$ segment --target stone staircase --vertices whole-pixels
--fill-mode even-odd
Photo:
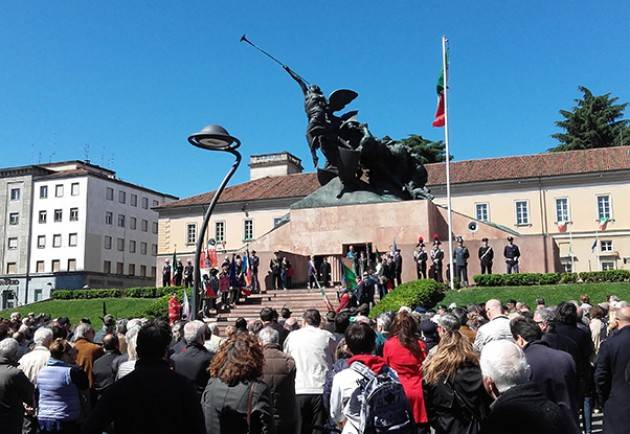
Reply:
[[[319,310],[323,317],[328,310],[320,289],[312,289],[298,288],[300,289],[276,290],[271,290],[261,294],[253,294],[244,301],[243,300],[228,312],[221,313],[205,320],[208,322],[218,322],[221,326],[232,324],[241,316],[248,320],[259,319],[260,310],[264,307],[271,307],[276,309],[279,313],[282,308],[286,306],[292,311],[292,316],[301,319],[305,310],[309,308],[315,308]],[[337,296],[335,288],[325,288],[324,292],[335,309],[338,305]]]

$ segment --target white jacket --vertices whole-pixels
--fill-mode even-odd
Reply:
[[[284,343],[284,352],[291,356],[295,360],[296,368],[295,388],[296,394],[322,394],[325,381],[325,377],[328,370],[332,365],[334,361],[334,354],[336,347],[334,336],[328,331],[315,327],[306,325],[301,329],[291,332],[286,339]]]
[[[27,378],[34,384],[36,384],[37,378],[40,371],[47,363],[50,357],[50,351],[45,346],[37,345],[32,350],[21,357],[18,363],[18,368],[23,371]]]

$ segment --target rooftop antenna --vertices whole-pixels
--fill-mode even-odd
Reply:
[[[85,144],[83,145],[84,161],[86,162],[90,162],[89,155],[90,146],[89,144]]]

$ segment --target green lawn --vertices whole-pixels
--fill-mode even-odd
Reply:
[[[72,324],[76,324],[82,317],[87,317],[91,319],[92,323],[96,328],[100,327],[101,323],[99,319],[102,315],[103,309],[103,302],[105,302],[107,313],[113,315],[117,318],[121,317],[128,318],[141,314],[157,299],[133,298],[106,298],[102,299],[60,300],[49,300],[31,304],[14,309],[0,311],[0,317],[7,318],[11,312],[18,311],[25,315],[29,312],[50,314],[52,318],[63,316],[68,316]]]
[[[577,300],[581,294],[589,294],[592,303],[599,303],[605,301],[606,296],[613,294],[624,300],[630,300],[630,282],[612,282],[610,283],[589,283],[567,284],[532,286],[484,287],[477,287],[455,291],[449,291],[441,304],[455,303],[461,305],[484,302],[492,298],[496,298],[502,301],[512,298],[527,303],[531,309],[535,308],[535,299],[543,296],[547,305],[555,305],[562,301]]]

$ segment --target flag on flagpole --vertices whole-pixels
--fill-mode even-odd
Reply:
[[[174,285],[175,283],[175,277],[177,265],[176,249],[175,248],[172,259],[171,274],[171,285]]]
[[[594,253],[597,247],[598,241],[596,238],[593,243],[591,248],[592,252],[593,253]]]
[[[607,227],[608,221],[609,223],[609,218],[607,217],[601,217],[599,221],[599,230],[601,231],[605,231]]]
[[[433,127],[445,127],[445,106],[444,83],[444,71],[442,70],[439,77],[436,88],[438,97],[437,107],[436,109],[435,118],[432,123]]]
[[[565,233],[567,230],[567,222],[559,222],[558,225],[558,229],[560,233]]]
[[[208,249],[207,254],[208,259],[210,264],[210,267],[214,268],[218,268],[219,263],[218,262],[218,258],[217,253],[215,248],[211,248],[213,249]]]
[[[249,286],[251,285],[251,268],[249,262],[249,252],[248,250],[244,256],[243,254],[243,270],[245,278],[246,285]]]
[[[190,319],[190,306],[187,294],[185,289],[183,289],[183,293],[182,312],[182,319]]]
[[[202,248],[200,252],[200,261],[198,265],[200,269],[204,269],[207,268],[207,259],[206,251]]]
[[[356,286],[356,280],[357,276],[354,270],[354,264],[353,260],[346,257],[342,257],[341,260],[342,268],[342,272],[343,278],[348,289],[354,289]]]

